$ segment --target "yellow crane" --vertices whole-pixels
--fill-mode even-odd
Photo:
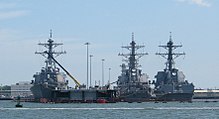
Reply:
[[[58,62],[55,58],[51,56],[52,59],[62,68],[71,79],[75,82],[76,86],[76,88],[80,88],[81,86],[81,85],[69,72]]]

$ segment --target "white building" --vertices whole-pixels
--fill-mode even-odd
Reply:
[[[193,98],[196,99],[219,99],[219,89],[196,89],[194,90],[194,94]]]
[[[11,85],[11,94],[12,98],[19,96],[22,97],[27,97],[32,95],[32,93],[30,89],[33,85],[29,83],[31,82],[26,81],[25,82],[21,82],[14,84]]]

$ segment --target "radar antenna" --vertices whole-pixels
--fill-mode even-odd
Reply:
[[[173,65],[175,64],[174,59],[175,59],[182,55],[186,55],[185,54],[184,52],[180,53],[174,53],[173,51],[179,47],[182,47],[182,45],[174,45],[173,41],[172,40],[172,32],[170,32],[169,41],[167,44],[168,45],[159,45],[159,47],[162,47],[168,51],[165,53],[156,53],[156,55],[159,55],[166,59],[167,59],[166,66],[166,68],[164,69],[171,71],[172,73]]]
[[[147,53],[137,53],[137,50],[146,46],[142,45],[136,45],[135,41],[134,40],[134,33],[132,33],[132,40],[129,46],[123,46],[121,47],[127,49],[131,52],[126,54],[122,53],[117,54],[120,56],[126,57],[125,58],[124,62],[125,60],[128,63],[129,71],[131,71],[131,74],[136,74],[136,69],[141,66],[138,63],[139,60],[142,56],[147,55],[149,54]],[[137,80],[137,76],[136,78],[137,75],[132,75],[131,78],[133,80],[135,80],[135,77]]]
[[[63,43],[54,43],[54,41],[52,39],[52,30],[50,30],[50,37],[47,42],[48,43],[38,43],[38,45],[43,46],[48,50],[42,51],[36,51],[35,54],[39,54],[46,58],[45,62],[46,64],[46,69],[50,67],[55,68],[56,68],[55,63],[52,59],[52,57],[56,57],[62,54],[66,54],[66,51],[54,51],[54,49],[58,46],[63,45]]]

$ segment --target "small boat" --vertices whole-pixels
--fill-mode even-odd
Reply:
[[[17,99],[17,105],[16,103],[15,107],[23,107],[22,103],[21,105],[20,102],[20,96],[18,96]]]
[[[16,104],[15,107],[23,107],[23,105],[21,104]]]

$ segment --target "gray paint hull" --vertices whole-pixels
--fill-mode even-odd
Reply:
[[[34,99],[39,99],[43,98],[52,99],[53,95],[53,92],[51,88],[47,86],[40,84],[35,84],[32,88],[31,86],[31,90],[34,96]]]
[[[159,101],[192,101],[193,93],[166,93],[168,94],[157,95],[157,96],[156,100]]]

